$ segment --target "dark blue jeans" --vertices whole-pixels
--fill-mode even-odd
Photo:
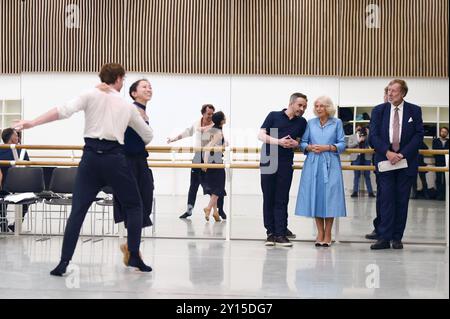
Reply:
[[[363,172],[367,189],[369,193],[373,193],[373,189],[371,183],[370,175],[370,171],[354,171],[354,175],[353,192],[355,193],[359,192],[359,184],[361,173]],[[350,163],[353,165],[362,165],[366,166],[367,165],[371,165],[371,161],[369,160],[357,160]]]

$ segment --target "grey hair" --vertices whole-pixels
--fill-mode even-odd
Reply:
[[[334,116],[336,113],[336,108],[333,103],[333,102],[330,97],[326,96],[320,96],[315,100],[314,105],[315,106],[318,102],[325,106],[327,114],[331,117],[335,117]],[[313,110],[315,115],[318,116],[314,106],[314,110]]]

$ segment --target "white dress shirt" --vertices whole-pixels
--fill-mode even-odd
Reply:
[[[391,104],[390,117],[389,134],[389,138],[391,145],[393,142],[393,127],[395,111],[395,106]],[[399,144],[401,141],[402,125],[403,115],[403,111],[404,101],[402,101],[402,103],[398,106],[399,110],[398,109],[399,121]]]
[[[64,119],[79,111],[85,111],[85,120],[84,137],[114,141],[124,144],[124,134],[128,126],[134,129],[146,144],[150,143],[153,137],[153,131],[144,121],[134,105],[129,103],[116,91],[105,92],[95,89],[84,94],[70,101],[65,105],[57,107],[59,119]]]
[[[185,129],[180,135],[184,138],[192,136],[194,136],[194,147],[204,147],[210,142],[212,134],[208,131],[204,132],[201,131],[201,120],[197,121],[191,126]],[[212,124],[211,123],[210,128],[214,125]]]

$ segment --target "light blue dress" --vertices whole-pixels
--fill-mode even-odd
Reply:
[[[302,138],[300,149],[303,150],[310,144],[335,145],[337,148],[337,152],[324,152],[317,154],[313,152],[308,152],[302,171],[295,212],[299,216],[324,218],[341,217],[345,217],[346,213],[345,196],[342,172],[339,154],[345,150],[346,146],[342,122],[339,118],[330,117],[322,128],[319,118],[309,120],[306,130]]]

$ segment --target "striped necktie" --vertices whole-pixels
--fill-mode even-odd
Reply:
[[[399,135],[400,128],[399,115],[399,108],[397,107],[395,107],[394,119],[393,124],[393,137],[392,148],[394,152],[398,152],[400,148]]]

